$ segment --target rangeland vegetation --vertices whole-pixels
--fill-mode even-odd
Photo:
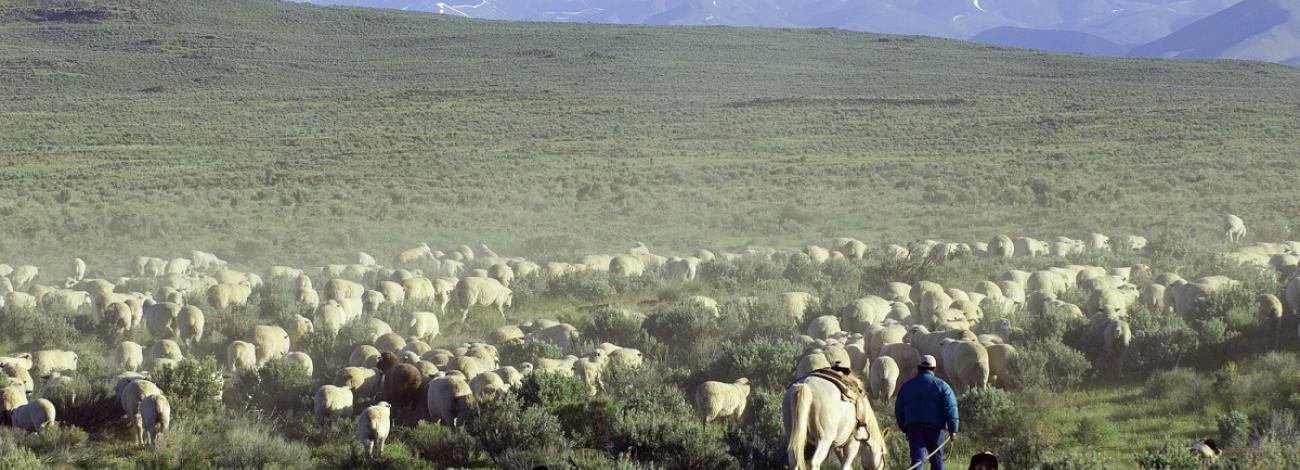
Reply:
[[[1017,350],[993,385],[963,395],[967,431],[951,451],[955,459],[992,449],[1014,468],[1197,468],[1187,446],[1214,437],[1226,453],[1219,463],[1246,469],[1296,466],[1297,345],[1293,302],[1279,319],[1260,311],[1259,293],[1288,298],[1295,245],[1250,245],[1294,239],[1300,70],[1243,62],[1171,62],[1062,56],[927,39],[832,31],[520,24],[246,0],[0,2],[0,263],[41,267],[4,274],[13,288],[0,312],[0,348],[14,377],[25,353],[72,351],[75,370],[33,375],[31,398],[49,398],[58,423],[35,434],[9,427],[0,441],[0,466],[161,467],[386,467],[767,468],[784,466],[780,394],[805,354],[834,347],[798,336],[811,331],[864,349],[885,320],[994,335]],[[449,401],[450,427],[428,407],[431,383],[413,394],[396,379],[372,380],[363,343],[416,355],[401,362],[471,375],[508,366],[534,372],[465,378],[473,400]],[[138,443],[114,379],[132,354],[126,340],[141,346],[137,365],[170,401],[171,425],[153,448]],[[743,417],[702,424],[693,407],[700,383],[743,378],[750,386]],[[922,288],[921,281],[986,295],[980,281],[1023,283],[1022,291],[922,313],[938,299],[891,298],[890,281]],[[996,236],[1086,239],[1094,231],[1112,235],[1107,248],[1060,240],[1042,256],[991,257],[978,245]],[[393,427],[377,460],[367,461],[358,442],[356,418],[381,399],[391,403]],[[468,279],[477,267],[500,279],[507,261],[510,293],[476,289],[469,315],[438,278]],[[352,408],[315,420],[318,390],[324,384],[350,386]],[[718,254],[688,275],[631,245],[638,240],[662,255]],[[866,322],[849,307],[872,295],[907,306]],[[842,235],[866,241],[863,259],[818,259]],[[596,258],[585,271],[565,266],[595,252],[637,255],[610,274],[611,260]],[[1227,243],[1222,217],[1240,214],[1251,229],[1238,244]],[[138,255],[178,258],[171,276],[134,264]],[[1061,275],[1050,290],[1007,273],[1016,269]],[[74,255],[87,261],[86,281],[64,284]],[[792,317],[786,292],[806,292],[817,299]],[[256,325],[282,327],[291,345],[255,336]],[[906,444],[893,433],[888,462],[901,469]],[[1117,346],[1098,339],[1122,322],[1130,337]],[[1154,285],[1167,286],[1171,302],[1141,302]],[[887,398],[872,402],[883,427],[893,426]],[[183,304],[197,308],[205,320],[201,336],[193,328]],[[135,307],[135,292],[177,307]],[[838,318],[847,335],[826,332],[826,315]],[[432,311],[438,328],[408,319]],[[1148,237],[1147,246],[1132,250],[1129,234]],[[528,275],[516,256],[538,264]],[[59,354],[42,365],[64,369]],[[964,244],[928,246],[921,238]]]

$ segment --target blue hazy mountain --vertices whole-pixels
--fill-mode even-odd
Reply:
[[[1049,51],[1121,56],[1127,52],[1146,57],[1204,58],[1223,57],[1246,58],[1288,63],[1300,61],[1294,5],[1300,0],[1190,0],[444,0],[295,0],[319,4],[399,9],[484,19],[660,25],[718,25],[775,27],[829,27],[884,33],[937,36]]]

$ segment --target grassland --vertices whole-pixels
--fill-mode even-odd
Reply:
[[[1033,267],[966,258],[930,273],[934,280],[966,288],[1007,270],[1077,262],[1116,266],[1143,263],[1191,276],[1225,272],[1208,255],[1222,248],[1218,216],[1228,211],[1245,217],[1254,240],[1296,239],[1295,177],[1300,170],[1300,69],[1248,62],[1177,62],[1054,55],[933,39],[819,30],[639,27],[473,21],[424,14],[318,7],[256,0],[0,1],[0,262],[60,267],[77,254],[108,277],[132,255],[180,256],[201,248],[250,269],[351,260],[359,249],[384,257],[422,241],[438,247],[485,241],[502,253],[543,260],[624,249],[641,239],[659,254],[751,243],[790,247],[846,234],[873,242],[933,238],[986,240],[995,233],[1035,236],[1137,233],[1154,239],[1149,252],[1032,261]],[[1240,409],[1257,417],[1297,399],[1263,386],[1237,394],[1229,383],[1202,398],[1154,394],[1145,376],[1164,365],[1062,391],[1016,390],[1015,402],[1038,421],[1033,440],[1055,453],[1096,450],[1095,467],[1131,468],[1135,457],[1155,445],[1217,435],[1215,415]],[[894,278],[875,257],[864,263],[830,263],[801,278],[795,266],[740,262],[681,286],[650,278],[637,286],[602,277],[542,281],[521,290],[511,321],[552,317],[590,327],[590,304],[627,305],[669,319],[686,293],[728,298],[798,289],[820,293],[826,313]],[[208,434],[228,443],[239,436],[203,427],[241,429],[270,443],[238,448],[302,465],[353,466],[348,429],[313,427],[302,409],[274,418],[240,418],[242,404],[195,419],[181,419],[177,437],[162,453],[125,445],[124,426],[107,426],[61,442],[24,442],[49,466],[178,468],[215,455],[193,450]],[[726,348],[765,326],[717,320],[702,326],[701,350],[678,356],[662,344],[678,338],[636,332],[661,377],[649,385],[687,394],[695,382],[732,375],[712,369]],[[42,310],[28,316],[0,315],[2,352],[61,346],[103,358],[111,345],[94,315]],[[248,308],[209,312],[213,332],[197,350],[212,355],[254,322],[279,322],[295,313],[285,285],[271,285]],[[1249,362],[1270,347],[1251,340],[1253,304],[1232,304],[1237,338],[1199,351],[1185,390],[1211,390],[1206,377],[1230,361]],[[686,410],[676,410],[674,426],[705,455],[726,454],[721,430],[698,431]],[[446,326],[437,347],[480,338],[505,321],[489,315]],[[403,433],[385,465],[421,467],[419,438]],[[972,438],[954,449],[959,458],[988,446],[1016,449],[1022,442]],[[471,444],[471,467],[497,464]],[[1076,431],[1084,421],[1110,423],[1094,433]],[[784,329],[771,337],[775,350],[790,342]],[[763,367],[780,376],[793,357]],[[573,446],[592,453],[600,444],[589,437]],[[725,270],[776,275],[727,278]],[[756,390],[769,398],[780,389],[769,383]],[[1234,403],[1233,396],[1262,397],[1255,403]],[[1256,370],[1243,384],[1267,383]],[[1284,389],[1300,382],[1288,372]]]
[[[469,21],[425,14],[316,7],[254,0],[177,1],[173,2],[25,1],[0,8],[0,138],[0,260],[46,262],[48,252],[173,254],[200,247],[243,263],[315,262],[360,249],[384,252],[425,240],[435,245],[482,240],[512,252],[563,255],[620,248],[635,239],[665,250],[755,242],[787,246],[847,234],[864,239],[985,238],[1000,230],[1035,235],[1092,231],[1151,233],[1172,228],[1216,230],[1220,212],[1241,213],[1264,238],[1285,239],[1294,218],[1300,102],[1300,69],[1246,62],[1178,62],[1062,56],[931,39],[820,30],[625,27]]]

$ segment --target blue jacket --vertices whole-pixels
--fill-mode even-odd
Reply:
[[[895,418],[900,427],[905,430],[912,425],[926,425],[946,429],[950,432],[958,432],[959,418],[956,398],[950,386],[940,379],[934,376],[933,372],[928,370],[920,370],[916,376],[903,384],[895,401]]]

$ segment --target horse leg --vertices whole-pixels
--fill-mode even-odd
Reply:
[[[853,461],[859,451],[860,443],[857,439],[851,438],[845,445],[836,449],[837,454],[841,462],[841,470],[851,470]]]
[[[821,465],[826,459],[828,456],[832,442],[830,439],[820,439],[817,444],[813,455],[810,461],[810,468],[815,470],[820,469]]]

